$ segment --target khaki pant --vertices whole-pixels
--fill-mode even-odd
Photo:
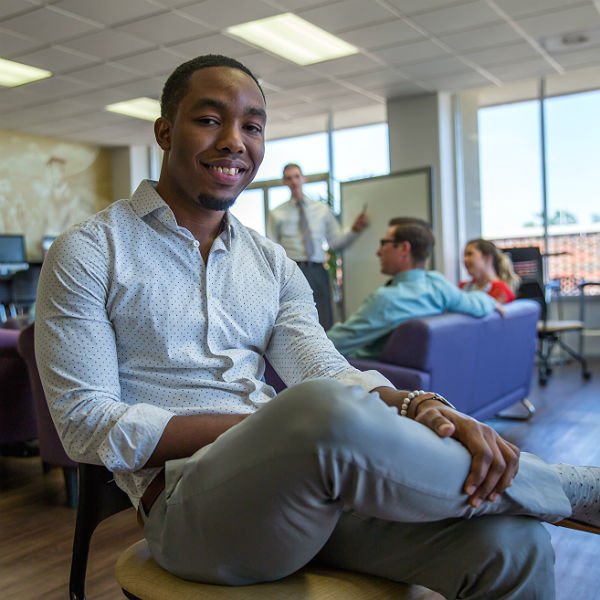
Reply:
[[[172,573],[191,580],[237,585],[280,579],[313,560],[337,567],[384,576],[394,580],[424,585],[450,598],[482,599],[554,599],[553,553],[548,535],[538,520],[557,521],[570,515],[570,505],[553,470],[536,456],[522,453],[519,473],[510,489],[495,503],[484,502],[477,510],[468,505],[462,487],[470,466],[470,453],[454,439],[441,439],[425,426],[400,416],[375,395],[328,380],[313,380],[286,390],[260,410],[187,459],[166,463],[166,487],[145,519],[145,535],[155,560]]]

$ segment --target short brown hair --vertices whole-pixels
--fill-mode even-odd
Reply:
[[[430,224],[421,219],[409,217],[396,217],[389,221],[389,227],[395,227],[394,236],[395,243],[406,241],[411,244],[411,254],[415,262],[419,263],[423,263],[430,257],[435,243],[435,239]]]

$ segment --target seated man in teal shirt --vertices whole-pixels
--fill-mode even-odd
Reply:
[[[424,270],[425,263],[431,253],[435,240],[428,223],[415,219],[397,218],[390,221],[389,226],[377,252],[380,262],[381,272],[393,277],[386,285],[379,288],[365,299],[359,308],[345,321],[335,325],[326,333],[339,352],[348,357],[378,358],[388,336],[400,323],[409,319],[435,315],[447,312],[463,313],[481,318],[496,309],[496,301],[484,292],[463,292],[437,272]]]

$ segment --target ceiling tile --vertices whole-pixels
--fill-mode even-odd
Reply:
[[[501,46],[495,46],[488,49],[465,53],[464,57],[483,67],[504,64],[514,62],[520,60],[539,59],[540,55],[531,45],[525,42]]]
[[[103,108],[105,105],[130,99],[132,96],[126,92],[117,88],[110,88],[106,89],[97,89],[89,92],[78,94],[73,97],[76,101],[91,107],[99,108]]]
[[[470,3],[443,8],[411,17],[411,20],[431,33],[438,35],[445,34],[461,30],[488,25],[501,20],[502,19],[485,3],[478,0]]]
[[[190,38],[197,38],[210,32],[209,28],[198,23],[198,22],[171,12],[153,16],[126,24],[118,27],[118,30],[126,32],[154,43],[167,44],[177,42]]]
[[[551,12],[542,15],[531,17],[519,18],[518,22],[529,34],[538,39],[543,36],[561,33],[568,33],[582,29],[590,29],[600,27],[600,13],[591,2],[583,6],[570,9]]]
[[[163,11],[166,9],[159,6],[155,3],[144,0],[61,0],[54,5],[59,8],[106,25],[111,25]]]
[[[445,36],[440,36],[440,40],[454,50],[459,52],[478,49],[484,49],[493,46],[519,41],[523,41],[523,37],[508,24],[497,24],[464,31]]]
[[[281,13],[281,11],[259,0],[252,0],[252,2],[241,2],[238,0],[206,0],[203,2],[183,7],[179,10],[184,14],[190,15],[219,30],[225,29],[227,27],[250,21],[275,15]]]
[[[521,0],[494,0],[498,7],[511,16],[516,17],[546,12],[550,10],[565,8],[569,6],[588,4],[588,0],[529,0],[525,1]]]
[[[535,60],[525,61],[521,61],[508,65],[489,66],[488,71],[493,75],[502,81],[512,81],[529,77],[538,77],[550,74],[556,72],[548,62],[540,58]]]
[[[324,0],[277,0],[277,4],[281,5],[283,7],[288,11],[296,12],[310,8],[314,6],[321,5],[324,3]]]
[[[396,8],[405,15],[411,15],[446,7],[450,4],[455,5],[459,5],[465,2],[465,0],[388,0],[389,4]]]
[[[67,98],[71,95],[85,90],[90,89],[90,85],[84,82],[78,81],[66,76],[55,76],[50,78],[39,81],[33,82],[27,85],[28,90],[38,95],[40,99],[48,100],[60,98]]]
[[[267,82],[285,90],[298,86],[323,82],[325,78],[315,71],[297,66],[290,65],[287,69],[270,74],[264,78]]]
[[[334,33],[356,28],[371,23],[384,22],[392,17],[391,13],[375,2],[366,2],[363,0],[344,0],[307,10],[299,10],[298,15],[312,23],[324,29],[329,32]]]
[[[120,83],[125,83],[142,76],[138,73],[134,73],[129,69],[113,64],[106,63],[84,68],[70,72],[69,76],[81,81],[89,83],[94,87],[112,87]]]
[[[379,57],[391,65],[399,65],[407,63],[422,62],[435,58],[449,55],[445,50],[427,39],[419,42],[404,44],[383,49],[379,49],[372,52],[375,55]]]
[[[30,53],[17,55],[14,59],[20,62],[40,68],[46,69],[56,74],[64,73],[90,63],[95,62],[95,58],[78,53],[73,52],[59,46],[52,46]]]
[[[10,88],[0,87],[0,119],[6,116],[7,113],[12,110],[21,108],[33,99],[31,92],[27,93],[25,87]]]
[[[159,99],[166,79],[166,78],[147,78],[134,81],[119,86],[119,91],[125,93],[130,98],[145,96],[150,98]]]
[[[416,79],[422,81],[426,81],[429,79],[455,73],[462,73],[469,72],[472,70],[461,61],[454,57],[449,56],[444,58],[421,63],[402,66],[402,72],[412,79]]]
[[[6,20],[2,21],[2,26],[11,30],[34,38],[41,42],[53,42],[74,37],[98,29],[90,23],[58,13],[48,8],[40,8],[29,13]]]
[[[370,70],[382,68],[382,64],[373,60],[367,56],[360,54],[323,62],[317,64],[311,65],[311,69],[323,74],[337,77],[341,77]]]
[[[568,53],[554,56],[555,60],[564,67],[569,68],[582,68],[591,65],[598,65],[600,62],[600,48],[596,47],[581,51]]]
[[[35,11],[35,7],[30,4],[26,4],[21,0],[3,0],[0,4],[0,21],[7,18],[14,16],[20,13]]]
[[[362,88],[368,91],[372,88],[381,88],[390,83],[406,82],[407,78],[403,74],[396,70],[391,68],[379,70],[373,70],[368,73],[366,73],[342,79],[343,82],[349,84]]]
[[[188,41],[182,43],[170,44],[168,48],[186,57],[191,58],[208,53],[220,54],[239,57],[245,54],[256,52],[255,48],[246,44],[233,39],[225,35],[216,34],[201,37],[196,40]]]
[[[443,92],[455,92],[490,85],[491,82],[482,75],[474,71],[463,73],[439,77],[426,80],[425,85],[430,86],[432,90]]]
[[[125,33],[112,30],[103,30],[71,41],[63,44],[62,45],[73,50],[93,55],[103,59],[109,59],[129,54],[133,54],[145,49],[148,49],[154,45],[147,41],[137,38]]]
[[[0,55],[5,58],[11,58],[21,53],[31,51],[40,47],[40,42],[30,37],[21,35],[14,34],[0,26]]]
[[[253,72],[256,77],[264,78],[273,73],[285,70],[291,65],[296,66],[286,60],[263,52],[259,52],[257,53],[249,54],[240,58],[240,61]]]
[[[394,19],[383,23],[339,33],[339,37],[359,47],[366,49],[372,49],[412,41],[416,41],[422,37],[420,33],[400,19]]]
[[[370,90],[374,93],[378,94],[387,99],[403,96],[423,94],[428,90],[422,86],[414,82],[408,81],[392,81],[380,87],[375,87]]]
[[[327,81],[319,84],[308,85],[295,87],[291,92],[293,93],[293,97],[297,98],[301,97],[310,100],[320,100],[338,96],[347,92],[348,88],[331,81]]]
[[[182,57],[167,49],[160,48],[121,59],[114,63],[148,74],[155,74],[173,71],[172,70],[185,60]]]

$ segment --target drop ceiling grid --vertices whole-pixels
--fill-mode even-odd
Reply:
[[[237,0],[50,0],[3,0],[0,7],[0,55],[57,72],[57,77],[21,88],[0,89],[0,128],[35,127],[30,115],[47,110],[57,111],[54,119],[38,126],[48,134],[106,144],[109,132],[124,143],[136,143],[131,134],[147,140],[145,123],[123,118],[104,130],[94,123],[104,118],[103,105],[143,93],[158,98],[165,75],[186,58],[213,51],[233,56],[248,64],[263,81],[269,102],[276,107],[280,96],[282,105],[269,120],[275,129],[279,113],[287,120],[321,111],[345,111],[354,105],[384,106],[386,96],[415,94],[427,91],[455,91],[557,72],[556,64],[567,70],[600,66],[600,50],[574,51],[547,61],[526,36],[538,42],[542,36],[600,26],[600,13],[594,0],[255,0],[241,3]],[[289,10],[359,46],[359,55],[302,68],[223,34],[222,28],[247,20],[276,14]],[[57,104],[71,102],[81,110],[61,116]],[[290,97],[297,101],[286,107]],[[127,135],[116,134],[120,127]]]

